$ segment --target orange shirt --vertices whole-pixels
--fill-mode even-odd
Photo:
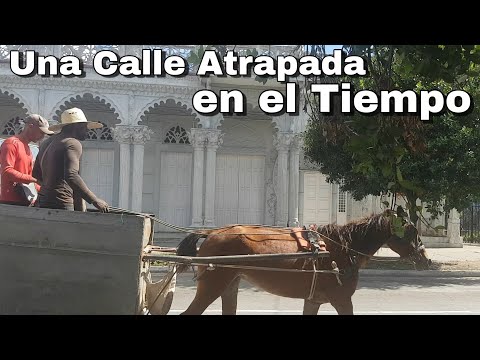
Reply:
[[[21,202],[21,197],[14,191],[14,183],[30,183],[34,181],[32,175],[33,163],[33,159],[30,147],[16,136],[12,136],[4,141],[0,147],[0,172],[1,176],[0,201]]]

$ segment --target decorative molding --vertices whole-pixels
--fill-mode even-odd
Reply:
[[[274,134],[273,144],[277,151],[284,151],[288,152],[288,151],[293,140],[295,136],[296,135],[292,133],[280,132],[275,135]]]
[[[61,50],[62,56],[68,55],[72,55],[77,57],[77,58],[81,59],[84,64],[93,64],[93,59],[97,52],[104,50],[109,50],[114,52],[118,54],[119,52],[119,45],[61,45]]]
[[[8,85],[5,84],[0,81],[0,93],[1,93],[8,96],[13,100],[17,102],[22,108],[23,109],[27,111],[27,113],[31,113],[32,107],[31,103],[14,89],[9,88]]]
[[[137,124],[142,121],[141,117],[150,107],[170,99],[186,107],[199,121],[199,125],[204,128],[217,128],[225,122],[222,113],[214,116],[206,116],[198,114],[193,107],[192,100],[196,92],[204,89],[198,76],[187,76],[178,81],[178,78],[171,79],[165,78],[149,78],[145,80],[150,82],[125,81],[125,78],[118,77],[113,80],[105,80],[97,78],[75,78],[53,77],[43,78],[38,76],[26,78],[7,75],[0,75],[0,84],[6,89],[16,88],[21,89],[42,88],[50,90],[65,91],[70,93],[56,104],[49,114],[50,118],[54,115],[59,106],[72,97],[89,93],[109,103],[123,124],[131,124],[131,120]],[[247,98],[247,102],[252,104],[252,109],[255,109],[262,90],[247,88],[241,88]],[[284,125],[293,121],[283,116],[270,118],[275,127],[281,131],[290,131],[292,124]],[[153,97],[150,102],[137,111],[132,104],[138,96],[144,96]],[[128,105],[121,106],[111,98],[117,95],[129,95]],[[25,106],[30,106],[25,98],[16,93],[14,94]],[[165,82],[170,80],[176,80],[175,84]],[[268,119],[270,116],[265,115]]]
[[[180,104],[180,106],[187,106],[187,111],[191,111],[193,117],[198,119],[198,115],[193,107],[192,99],[196,90],[186,94],[162,93],[158,93],[154,95],[156,97],[136,111],[135,124],[139,124],[143,121],[142,116],[157,104],[165,104],[167,100],[173,100],[176,104]]]
[[[267,212],[271,219],[273,224],[275,223],[277,199],[275,190],[276,188],[277,161],[277,154],[275,151],[271,151],[266,157],[266,170],[268,174],[268,177],[266,181],[266,191],[267,199],[266,203],[267,207]]]
[[[151,137],[153,131],[146,126],[136,126],[120,125],[116,125],[112,130],[114,140],[120,143],[135,144],[145,144]]]
[[[223,144],[223,140],[224,134],[219,130],[210,129],[207,133],[207,139],[206,144],[207,148],[212,148],[216,149]]]
[[[208,138],[208,134],[209,130],[205,129],[197,128],[193,128],[188,132],[189,134],[189,138],[190,142],[194,148],[198,148],[203,147],[206,143]]]
[[[221,125],[224,120],[224,116],[220,113],[212,116],[198,115],[195,111],[192,106],[193,113],[194,111],[198,120],[199,118],[199,124],[202,128],[209,129],[216,129]]]
[[[272,117],[272,122],[274,126],[274,128],[278,129],[279,132],[287,132],[291,130],[290,127],[292,126],[290,118],[290,115],[289,115],[285,113],[281,115]]]
[[[292,138],[291,145],[291,150],[295,151],[299,151],[303,148],[304,142],[304,138],[303,134],[294,134]]]
[[[118,80],[110,81],[99,79],[73,78],[49,78],[36,77],[24,78],[16,76],[0,75],[0,82],[4,88],[16,87],[19,88],[29,88],[43,86],[53,89],[72,91],[72,89],[80,89],[85,92],[91,92],[90,88],[100,91],[106,90],[110,94],[124,94],[128,95],[133,92],[137,95],[155,96],[156,97],[168,95],[184,95],[192,98],[197,91],[204,89],[200,85],[198,77],[194,77],[193,84],[177,85],[161,83],[143,83]],[[160,81],[164,81],[162,77]]]
[[[110,98],[104,94],[99,92],[95,90],[88,89],[80,90],[71,89],[71,90],[76,90],[67,96],[65,96],[59,101],[55,105],[52,109],[50,113],[48,118],[51,119],[55,116],[57,111],[61,108],[61,106],[68,102],[73,98],[79,97],[83,98],[84,95],[88,93],[92,95],[94,99],[100,99],[100,102],[105,104],[108,107],[114,109],[114,114],[122,123],[124,118],[124,117],[120,115],[120,107]]]
[[[146,126],[137,126],[133,127],[132,143],[135,144],[140,144],[142,145],[149,141],[153,132],[153,131]]]

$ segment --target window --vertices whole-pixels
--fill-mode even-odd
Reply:
[[[87,138],[86,140],[90,140],[109,141],[113,141],[113,137],[111,129],[105,124],[101,123],[103,126],[103,128],[97,129],[92,129],[88,131]]]
[[[338,199],[338,212],[341,213],[345,213],[346,211],[346,192],[341,190],[341,186],[343,185],[343,181],[339,186]]]
[[[6,123],[2,132],[1,135],[11,136],[19,134],[21,132],[23,128],[23,122],[21,118],[19,117],[15,117],[17,118],[13,118]]]
[[[165,138],[164,143],[179,144],[190,144],[188,137],[188,135],[185,129],[179,126],[175,126],[170,129],[167,133]]]

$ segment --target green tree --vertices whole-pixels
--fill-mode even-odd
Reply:
[[[321,114],[318,110],[318,103],[308,91],[306,96],[313,110],[306,135],[306,155],[312,162],[317,163],[330,181],[339,183],[343,180],[342,189],[351,193],[356,200],[370,194],[375,195],[391,192],[405,197],[412,220],[417,221],[417,198],[430,204],[427,210],[435,216],[443,209],[448,210],[452,208],[463,209],[473,200],[480,198],[480,152],[476,150],[480,141],[479,112],[476,108],[468,115],[458,116],[449,113],[439,116],[434,116],[431,122],[422,122],[417,115],[384,115],[366,116],[356,113],[351,116],[340,114],[338,101],[333,116]],[[363,89],[375,90],[378,94],[381,90],[426,90],[439,89],[445,94],[454,89],[467,91],[476,103],[479,98],[478,81],[479,47],[465,45],[445,46],[423,45],[402,46],[384,45],[345,46],[346,53],[361,55],[366,59],[369,71],[368,77],[353,80],[356,91]],[[310,82],[325,82],[321,77]]]

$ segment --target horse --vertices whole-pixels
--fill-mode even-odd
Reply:
[[[339,315],[353,315],[352,297],[357,287],[359,275],[359,269],[365,266],[369,259],[385,244],[402,257],[411,259],[418,268],[427,269],[431,263],[415,227],[411,222],[403,221],[403,235],[397,233],[393,225],[394,213],[386,212],[347,223],[342,226],[334,224],[320,226],[314,234],[321,237],[330,256],[326,262],[324,258],[314,259],[269,259],[262,262],[262,269],[239,262],[234,267],[216,267],[212,269],[205,265],[198,265],[196,296],[182,315],[201,315],[218,297],[222,297],[222,315],[236,315],[239,281],[243,279],[260,289],[279,296],[304,299],[303,315],[315,315],[321,304],[330,303],[336,310]],[[182,256],[216,256],[289,253],[304,252],[293,235],[296,230],[289,228],[282,228],[254,225],[234,225],[216,229],[208,230],[188,235],[177,247],[176,254]],[[180,265],[177,272],[185,271],[188,266]],[[332,264],[336,264],[338,273],[332,272]],[[200,239],[204,240],[197,251],[197,243]],[[303,230],[306,235],[313,231]],[[312,272],[319,269],[326,272]]]

